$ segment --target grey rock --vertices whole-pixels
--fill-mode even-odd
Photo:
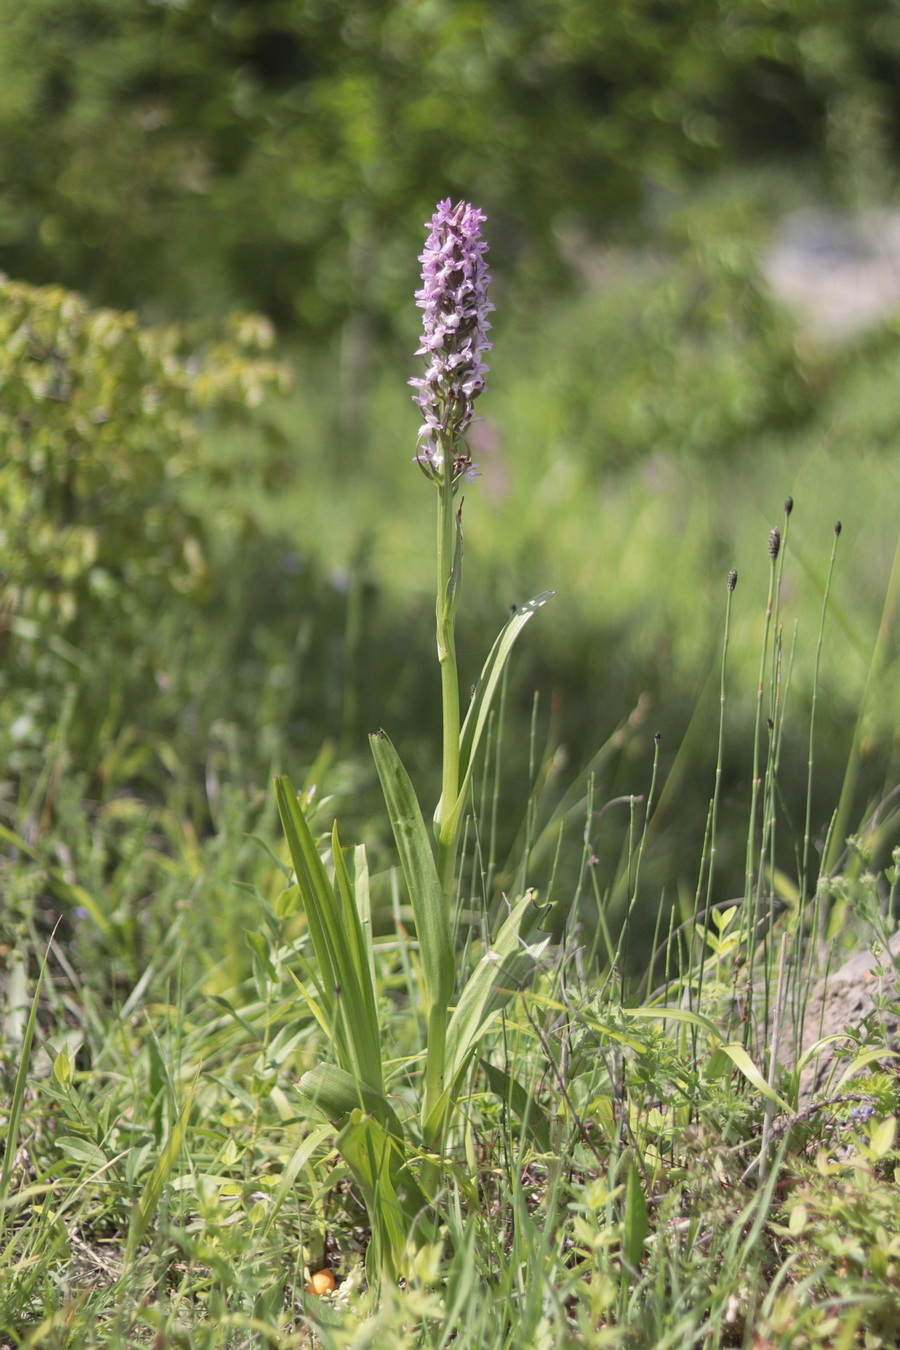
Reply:
[[[783,1063],[794,1064],[803,1053],[822,1039],[858,1027],[875,1009],[874,997],[900,998],[900,973],[894,967],[887,951],[879,959],[866,949],[854,955],[819,981],[812,989],[804,1009],[798,1037],[790,1024],[785,1026],[779,1039],[778,1056]],[[847,1044],[850,1038],[846,1035],[823,1046],[804,1068],[801,1075],[799,1105],[801,1110],[826,1089],[833,1089],[849,1061],[836,1061],[836,1052],[839,1046]],[[889,1007],[878,1010],[876,1016],[883,1034],[885,1050],[900,1051],[900,1010]],[[892,936],[889,944],[894,956],[900,956],[900,931]],[[874,972],[879,965],[885,968],[885,974],[879,978]],[[792,1021],[789,1010],[784,1021]]]

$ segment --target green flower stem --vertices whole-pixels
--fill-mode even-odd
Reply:
[[[437,648],[441,678],[443,735],[442,794],[438,820],[438,872],[445,901],[449,904],[453,886],[458,838],[458,825],[452,822],[452,813],[459,791],[460,741],[460,700],[455,645],[455,616],[459,598],[461,553],[458,524],[454,506],[454,456],[449,436],[442,445],[443,458],[438,511],[438,566],[436,612]]]

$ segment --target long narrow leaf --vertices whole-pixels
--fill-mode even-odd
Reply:
[[[456,1092],[471,1055],[494,1016],[519,991],[550,941],[549,936],[536,944],[529,941],[546,909],[537,903],[535,892],[529,891],[514,907],[490,949],[480,960],[465,987],[450,1020],[447,1035],[446,1091],[440,1109],[446,1109],[446,1098]],[[424,1131],[426,1138],[437,1126],[437,1109],[426,1123]]]
[[[670,1021],[686,1023],[697,1027],[705,1031],[717,1043],[723,1039],[720,1029],[716,1027],[715,1023],[706,1016],[687,1009],[668,1007],[639,1007],[626,1009],[629,1017],[640,1020]]]
[[[279,813],[302,896],[311,938],[319,965],[324,997],[330,1012],[337,980],[324,914],[334,904],[332,886],[317,851],[290,780],[285,775],[275,779],[276,797]]]
[[[546,590],[519,607],[498,636],[483,667],[464,721],[460,737],[460,787],[458,796],[446,820],[442,820],[442,836],[454,837],[465,802],[477,752],[488,721],[490,710],[506,664],[516,640],[527,622],[556,592]],[[441,818],[442,803],[438,805],[437,818]]]
[[[358,845],[353,849],[354,871],[354,892],[359,920],[365,939],[365,943],[370,969],[370,978],[374,990],[376,984],[371,907],[368,864],[365,846]]]
[[[260,1235],[262,1239],[268,1235],[281,1208],[291,1192],[299,1174],[317,1148],[332,1134],[329,1125],[323,1125],[309,1134],[296,1149],[282,1173],[264,1224]]]
[[[896,1051],[888,1051],[881,1047],[871,1047],[857,1054],[841,1075],[836,1085],[836,1090],[841,1091],[852,1078],[870,1063],[898,1057]]]
[[[722,1050],[726,1053],[745,1078],[764,1096],[775,1104],[785,1113],[791,1113],[791,1108],[787,1102],[770,1087],[754,1064],[748,1053],[740,1043],[732,1043],[722,1046]]]
[[[422,962],[426,998],[430,1004],[446,1007],[452,997],[455,967],[451,929],[439,879],[432,846],[411,781],[389,737],[382,730],[369,738],[412,906]]]
[[[623,1232],[622,1255],[630,1270],[636,1271],[640,1263],[648,1230],[648,1211],[640,1172],[636,1162],[633,1158],[630,1164],[627,1183],[623,1221]]]
[[[341,847],[335,821],[332,833],[332,849],[335,867],[335,874],[342,903],[345,931],[355,980],[359,987],[363,1003],[367,1029],[376,1045],[380,1045],[379,1019],[375,991],[374,958],[371,943],[371,919],[368,910],[368,893],[366,899],[368,924],[364,929],[359,913],[355,881],[351,879]],[[378,1074],[381,1079],[380,1053],[378,1059]],[[355,870],[359,871],[359,858],[355,864]],[[367,882],[367,870],[364,874]]]
[[[392,1279],[400,1272],[409,1241],[422,1221],[427,1220],[428,1202],[408,1167],[406,1158],[396,1141],[375,1118],[356,1110],[338,1136],[337,1145],[364,1195],[373,1230],[373,1239],[378,1243],[381,1272]]]
[[[3,1229],[7,1196],[17,1150],[18,1134],[30,1066],[31,1049],[36,1026],[40,995],[49,956],[49,944],[41,964],[19,1052],[19,1064],[8,1113],[2,1164],[0,1168],[0,1233]]]
[[[126,1246],[126,1260],[131,1261],[158,1207],[163,1190],[170,1176],[182,1147],[196,1087],[196,1078],[178,1115],[169,1137],[143,1189],[140,1199],[132,1212]]]
[[[531,1092],[504,1070],[483,1059],[479,1061],[492,1091],[503,1100],[519,1119],[541,1152],[549,1153],[551,1149],[550,1123],[545,1113],[535,1100]]]
[[[445,1085],[445,1040],[447,1032],[447,1011],[453,996],[455,973],[455,960],[450,923],[434,858],[432,844],[425,826],[414,790],[400,758],[387,735],[383,731],[369,737],[412,906],[420,952],[425,1002],[424,1012],[427,1029],[423,1114],[442,1095]]]
[[[385,1096],[367,1087],[351,1074],[337,1066],[321,1063],[304,1074],[297,1084],[297,1091],[336,1127],[341,1128],[352,1112],[359,1109],[377,1118],[396,1139],[403,1140],[403,1130],[393,1109]]]
[[[276,799],[303,900],[304,909],[319,968],[323,1005],[339,1064],[376,1092],[383,1093],[383,1076],[375,997],[371,982],[371,964],[356,910],[352,887],[335,829],[333,843],[337,886],[332,885],[293,789],[287,777],[276,778]]]

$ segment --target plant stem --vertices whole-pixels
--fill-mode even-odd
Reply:
[[[452,445],[448,436],[443,443],[442,477],[439,488],[438,523],[438,554],[436,612],[437,647],[441,678],[443,738],[442,743],[442,795],[436,822],[438,831],[438,869],[445,900],[449,904],[452,895],[459,827],[449,824],[459,791],[460,703],[455,644],[455,619],[461,579],[461,529],[454,508],[454,459]]]
[[[812,806],[816,715],[821,657],[828,604],[835,563],[839,530],[835,529],[833,536],[832,548],[823,595],[814,666],[810,716],[807,773],[806,807],[799,889],[801,900],[805,900],[810,892],[809,861],[812,821]]]
[[[747,903],[749,928],[748,933],[749,944],[756,916],[753,912],[754,879],[756,874],[756,821],[759,795],[762,782],[762,773],[760,763],[760,744],[762,720],[762,708],[765,689],[766,670],[775,594],[776,567],[774,559],[771,565],[757,693],[750,809],[746,856],[745,879],[745,898]]]

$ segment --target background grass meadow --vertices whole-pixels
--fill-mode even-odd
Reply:
[[[894,613],[896,602],[896,468],[893,463],[895,339],[891,325],[842,349],[815,343],[767,296],[748,243],[730,236],[699,251],[688,244],[661,276],[659,261],[620,260],[602,287],[570,300],[495,319],[492,387],[475,437],[483,476],[465,494],[466,571],[460,660],[474,678],[505,610],[545,587],[556,599],[527,633],[509,694],[506,750],[519,778],[535,749],[553,758],[559,795],[613,736],[616,741],[601,769],[602,792],[611,798],[647,789],[656,731],[661,733],[662,792],[651,822],[648,863],[671,896],[690,897],[715,767],[726,579],[732,565],[740,572],[729,639],[724,818],[734,823],[731,886],[740,893],[761,630],[769,573],[768,534],[793,496],[781,622],[791,657],[789,714],[781,773],[786,812],[796,823],[806,794],[809,711],[821,605],[836,520],[842,521],[820,676],[815,782],[816,828],[823,837],[850,773],[842,820],[845,830],[863,819],[896,778]],[[265,532],[285,540],[280,568],[308,570],[330,589],[345,641],[330,684],[319,684],[322,735],[346,751],[379,724],[398,737],[422,774],[429,774],[437,677],[431,662],[433,522],[397,431],[414,416],[398,373],[407,367],[399,344],[371,371],[371,417],[352,446],[341,443],[340,396],[316,364],[275,419],[293,448],[268,483],[253,482],[253,450],[245,439],[220,444],[244,466],[224,495],[223,510],[239,499]],[[752,317],[724,334],[714,308],[738,301]],[[392,673],[385,686],[371,678],[382,650]],[[660,340],[660,310],[671,326]]]
[[[770,286],[771,251],[803,210],[847,225],[895,203],[898,23],[892,4],[768,4],[448,6],[0,3],[9,42],[0,51],[0,503],[0,1345],[12,1347],[583,1347],[886,1347],[895,1345],[900,1282],[895,1005],[889,986],[835,1059],[827,1105],[810,1103],[801,1070],[767,1057],[803,1010],[820,971],[870,943],[887,969],[900,881],[899,316],[887,308],[859,330],[825,333]],[[465,578],[456,635],[462,687],[473,684],[511,607],[554,590],[518,641],[474,780],[457,890],[459,987],[488,947],[492,921],[525,885],[547,903],[548,948],[482,1041],[446,1139],[434,1241],[419,1243],[393,1284],[374,1270],[372,1212],[330,1124],[296,1090],[301,1075],[332,1057],[326,1030],[300,985],[314,970],[271,781],[289,773],[330,867],[330,827],[367,848],[375,945],[372,966],[388,1092],[407,1132],[414,1177],[435,1169],[414,1138],[423,1044],[421,958],[366,734],[385,728],[410,771],[427,819],[440,792],[440,691],[434,639],[435,494],[413,462],[420,223],[446,193],[485,205],[495,306],[490,376],[470,445],[482,475],[464,493]]]

